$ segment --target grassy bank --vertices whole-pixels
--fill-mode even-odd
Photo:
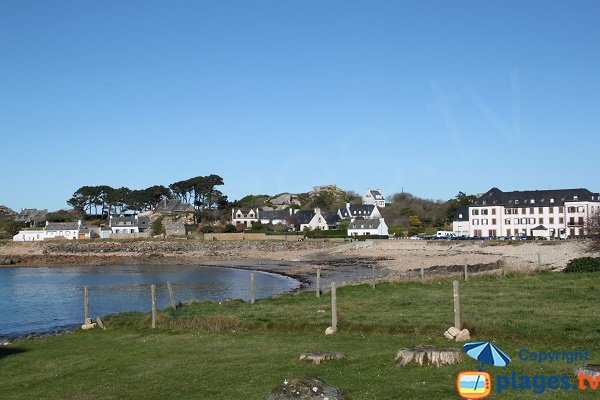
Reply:
[[[376,291],[367,286],[338,288],[339,334],[325,337],[323,333],[330,320],[328,294],[317,300],[312,292],[260,301],[253,305],[237,302],[191,304],[174,312],[165,310],[159,316],[159,330],[149,330],[150,317],[136,312],[108,318],[109,331],[78,332],[63,336],[23,342],[0,350],[0,399],[45,398],[163,399],[168,398],[235,399],[260,399],[287,377],[318,376],[332,384],[346,389],[351,399],[457,399],[454,383],[457,372],[476,368],[477,363],[470,359],[462,365],[442,368],[428,367],[394,368],[393,357],[400,348],[425,344],[460,347],[447,341],[440,335],[453,322],[451,281],[415,282],[379,285]],[[480,277],[461,284],[463,319],[476,340],[492,340],[514,359],[508,368],[487,368],[493,377],[499,374],[571,374],[574,365],[563,362],[541,364],[518,360],[518,349],[526,348],[537,351],[589,349],[592,362],[600,363],[600,320],[596,311],[600,285],[595,274],[545,274],[502,277]],[[512,399],[586,399],[597,398],[597,393],[571,390],[567,393],[550,391],[537,396],[530,391],[510,390],[492,397]],[[319,365],[303,364],[297,361],[299,354],[308,351],[343,351],[350,358]]]

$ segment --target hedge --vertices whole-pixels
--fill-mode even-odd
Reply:
[[[577,258],[570,261],[564,271],[568,273],[575,272],[600,272],[600,257],[585,257],[581,258]]]

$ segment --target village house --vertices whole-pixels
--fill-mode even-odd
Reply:
[[[34,227],[42,225],[45,223],[48,211],[47,209],[40,210],[36,209],[22,209],[20,213],[15,217],[15,221],[21,223],[26,224],[31,227]]]
[[[41,241],[49,239],[61,239],[72,240],[89,239],[93,237],[93,231],[87,227],[83,226],[81,220],[77,222],[50,222],[46,221],[44,228],[40,230],[36,230],[32,229],[28,230],[22,230],[13,237],[13,241]]]
[[[291,208],[280,210],[258,210],[258,219],[262,224],[266,224],[279,225],[277,224],[287,225],[290,217],[293,211]]]
[[[193,213],[196,211],[192,205],[188,203],[183,203],[182,201],[175,199],[165,199],[157,205],[153,211],[156,213],[168,214],[177,213]]]
[[[475,237],[513,237],[530,236],[548,238],[576,238],[586,236],[585,225],[589,217],[596,213],[600,212],[600,194],[584,189],[542,190],[503,192],[497,188],[493,188],[479,197],[469,206],[460,210],[453,222],[454,234]]]
[[[319,208],[315,208],[314,210],[305,210],[297,211],[294,215],[294,229],[297,231],[302,231],[306,229],[310,230],[314,230],[318,229],[323,230],[328,230],[329,228],[325,216],[321,212]]]
[[[378,218],[374,219],[366,219],[364,220],[358,219],[350,223],[348,227],[348,235],[353,237],[359,236],[372,235],[387,236],[389,235],[388,228],[383,218]]]
[[[111,229],[111,233],[117,234],[132,233],[138,233],[146,231],[150,226],[150,218],[146,217],[130,216],[112,216],[112,214],[109,218],[109,226]]]
[[[340,219],[349,219],[353,222],[356,218],[365,219],[374,219],[381,218],[381,214],[377,206],[373,205],[360,205],[347,203],[345,207],[338,209],[337,213]]]
[[[258,217],[259,213],[259,209],[232,209],[232,217],[231,215],[232,224],[236,226],[239,225],[243,225],[247,228],[251,227],[255,223],[259,221]]]
[[[377,207],[381,207],[381,208],[385,207],[385,199],[380,190],[378,189],[367,189],[362,198],[362,204],[367,205],[373,205]]]

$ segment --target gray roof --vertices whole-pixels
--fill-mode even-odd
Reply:
[[[541,225],[538,226],[532,229],[533,231],[542,230],[548,230],[545,226]]]
[[[380,225],[382,220],[378,219],[367,219],[365,220],[356,220],[349,225],[347,229],[377,229]]]
[[[192,205],[188,203],[184,203],[179,200],[175,199],[165,199],[158,204],[154,210],[154,212],[166,213],[189,212],[194,212],[195,210]]]
[[[383,196],[380,191],[376,190],[370,190],[371,195],[377,200],[382,200],[384,199]]]
[[[328,214],[324,216],[324,217],[328,225],[337,225],[341,220],[338,214]]]
[[[23,209],[15,218],[15,222],[26,222],[24,223],[33,222],[43,222],[46,220],[46,216],[48,212],[47,209],[42,210],[32,209]]]
[[[523,191],[503,192],[499,189],[494,187],[487,192],[476,199],[472,206],[487,206],[500,205],[510,207],[534,207],[560,205],[572,201],[600,201],[600,194],[591,192],[587,189],[582,188],[574,189],[544,190]],[[554,202],[549,201],[554,198]]]
[[[149,227],[150,223],[150,218],[146,217],[124,216],[112,216],[109,220],[109,225],[112,227],[138,227],[142,229]]]
[[[266,210],[259,210],[259,219],[264,219],[272,221],[273,220],[284,220],[290,216],[291,215],[290,210],[291,209],[286,209],[282,210],[272,210],[274,211]]]
[[[456,221],[469,221],[469,212],[468,207],[464,206],[462,206],[457,209],[453,220]]]
[[[51,222],[46,225],[45,230],[46,231],[58,231],[73,230],[77,230],[80,228],[78,222]]]
[[[350,204],[349,209],[350,213],[348,213],[348,208],[344,207],[339,209],[339,212],[343,218],[359,217],[360,216],[364,217],[366,216],[370,216],[375,208],[375,205]]]
[[[302,210],[295,213],[296,221],[297,224],[306,224],[310,223],[310,222],[315,215],[315,212],[312,210]]]

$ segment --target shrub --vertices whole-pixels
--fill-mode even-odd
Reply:
[[[167,233],[162,223],[163,222],[163,218],[162,216],[154,220],[151,224],[151,232],[153,236],[163,235]]]
[[[236,227],[232,224],[227,224],[226,226],[225,224],[224,232],[227,233],[235,233],[236,231]]]
[[[211,225],[205,225],[200,228],[200,229],[202,233],[210,233],[214,232],[214,227]]]
[[[565,272],[569,273],[574,272],[600,272],[600,257],[584,257],[582,258],[577,258],[570,261],[567,265]]]

